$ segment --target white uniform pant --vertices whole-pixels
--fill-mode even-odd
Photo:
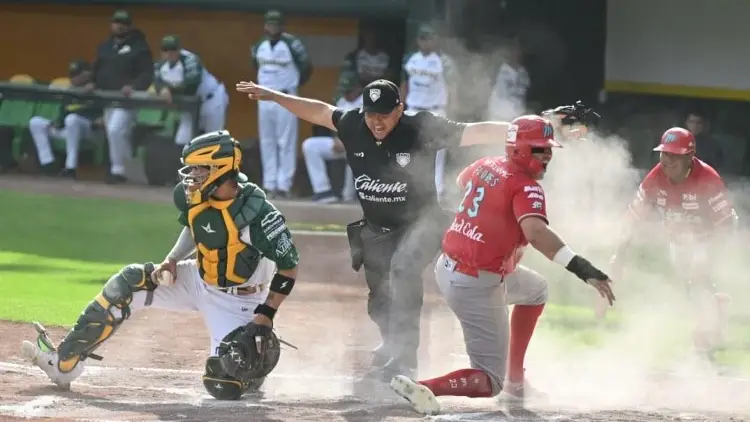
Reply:
[[[49,137],[51,136],[64,138],[66,143],[66,158],[65,169],[77,169],[78,155],[81,140],[90,137],[92,132],[92,124],[90,120],[77,114],[68,114],[64,119],[64,127],[61,129],[49,127],[53,123],[48,119],[38,116],[33,116],[29,122],[29,129],[35,145],[40,164],[45,165],[52,163],[54,159]]]
[[[311,137],[305,140],[302,144],[302,149],[307,170],[310,180],[313,192],[317,194],[327,192],[331,190],[331,184],[327,173],[326,160],[346,159],[346,152],[334,152],[334,137],[319,137]],[[355,191],[353,174],[349,165],[347,163],[345,174],[344,186],[341,194],[344,199],[355,199]]]
[[[220,84],[213,93],[212,97],[202,102],[199,113],[199,128],[206,133],[225,129],[226,119],[226,113],[229,101],[227,93],[223,84]],[[194,128],[194,118],[191,112],[183,112],[180,116],[180,122],[175,137],[176,144],[180,145],[184,145],[188,143],[195,137]]]
[[[493,395],[499,394],[502,389],[506,374],[509,344],[509,318],[508,305],[541,305],[546,303],[548,298],[548,288],[546,280],[539,274],[523,266],[519,266],[514,272],[504,277],[488,272],[480,272],[477,278],[454,270],[456,262],[442,254],[436,262],[435,269],[436,282],[448,305],[458,318],[462,327],[467,352],[471,367],[484,371],[491,379]]]
[[[261,101],[258,105],[259,118],[258,123],[259,127],[260,149],[263,173],[263,188],[269,191],[275,190],[288,192],[291,188],[296,169],[296,160],[298,129],[298,121],[296,116],[275,102],[267,101]]]
[[[684,289],[690,298],[691,312],[698,330],[702,332],[709,332],[720,329],[724,322],[716,295],[716,288],[711,277],[711,269],[717,260],[713,259],[708,246],[697,243],[680,243],[670,242],[669,247],[669,254],[672,267],[672,280],[678,289]]]
[[[169,286],[159,286],[153,292],[141,291],[134,294],[130,307],[133,313],[148,307],[181,312],[196,311],[202,313],[210,338],[210,356],[216,356],[216,349],[227,334],[236,328],[246,324],[252,320],[256,306],[264,302],[268,293],[267,289],[252,295],[242,296],[231,295],[206,284],[200,277],[195,259],[178,262],[175,283]],[[253,277],[265,282],[271,278],[266,271],[256,271]]]
[[[104,112],[104,116],[105,128],[108,141],[110,161],[111,165],[110,170],[110,174],[125,176],[125,165],[132,155],[131,141],[132,130],[135,124],[136,110],[117,108],[107,108]]]

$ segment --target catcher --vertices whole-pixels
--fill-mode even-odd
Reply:
[[[179,171],[181,182],[174,188],[174,201],[179,211],[179,222],[184,226],[173,248],[161,264],[129,264],[109,279],[100,294],[85,308],[72,329],[57,347],[49,338],[42,326],[35,324],[39,333],[36,343],[24,341],[21,354],[44,371],[54,384],[67,389],[83,371],[87,358],[102,359],[93,352],[110,337],[133,312],[149,307],[180,311],[198,311],[203,315],[210,337],[210,351],[202,381],[209,393],[218,400],[235,400],[248,390],[258,389],[280,358],[280,343],[273,330],[273,321],[279,307],[294,288],[299,257],[283,216],[267,199],[262,189],[248,181],[246,176],[239,172],[242,156],[239,143],[226,131],[215,131],[195,138],[184,147],[182,154],[183,167]],[[195,249],[197,259],[187,259]]]
[[[661,223],[669,240],[669,253],[672,277],[689,295],[697,319],[693,335],[695,350],[711,359],[714,351],[721,339],[723,329],[727,319],[729,296],[718,292],[712,278],[712,268],[716,262],[718,247],[737,226],[738,218],[721,177],[713,168],[695,156],[695,137],[688,130],[674,127],[664,132],[659,145],[654,150],[660,152],[660,162],[645,176],[630,207],[630,227],[645,220],[653,210]],[[611,260],[614,273],[621,273],[622,258],[628,250],[635,232],[631,229]],[[605,310],[598,309],[599,318],[603,318]]]

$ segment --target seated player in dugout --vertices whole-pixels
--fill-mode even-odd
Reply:
[[[42,326],[36,324],[39,335],[36,342],[23,341],[22,356],[43,370],[53,383],[64,388],[81,375],[88,358],[102,359],[93,352],[110,337],[131,314],[148,307],[180,311],[197,311],[202,314],[210,336],[210,349],[202,379],[205,387],[213,397],[223,400],[237,399],[246,391],[259,388],[280,357],[280,344],[272,329],[274,317],[280,305],[293,289],[297,275],[298,253],[282,214],[268,201],[262,189],[247,181],[247,177],[239,171],[242,158],[240,144],[226,131],[217,131],[197,137],[184,147],[182,154],[183,167],[179,172],[182,181],[174,188],[174,201],[179,213],[178,221],[183,227],[173,248],[161,264],[128,264],[107,281],[103,289],[83,311],[72,329],[57,347],[49,338]],[[196,250],[196,259],[186,259]]]

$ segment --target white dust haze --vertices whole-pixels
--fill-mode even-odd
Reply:
[[[614,291],[618,298],[615,308],[619,323],[600,328],[593,327],[596,292],[561,268],[547,261],[530,246],[523,262],[546,276],[550,286],[550,304],[572,304],[582,309],[583,331],[600,337],[600,342],[587,346],[561,333],[559,326],[543,315],[531,344],[526,362],[527,374],[532,384],[552,395],[554,406],[576,408],[586,411],[614,409],[661,408],[690,412],[750,412],[750,383],[717,378],[713,367],[691,354],[691,318],[702,318],[690,305],[681,281],[668,278],[668,246],[660,239],[658,226],[653,226],[636,236],[637,251],[648,250],[640,260],[648,265],[628,265],[622,279],[614,279]],[[551,225],[573,249],[584,255],[605,272],[610,270],[608,260],[626,232],[624,215],[645,171],[632,166],[626,140],[616,137],[602,138],[592,132],[585,140],[571,141],[555,152],[543,183]],[[438,295],[439,310],[424,310],[420,355],[429,361],[421,367],[420,376],[430,378],[468,365],[459,325]],[[488,94],[494,81],[492,72],[486,70],[502,57],[502,50],[483,56],[469,52],[456,41],[443,39],[443,44],[453,59],[462,82],[458,89],[458,101],[449,108],[450,115],[462,120],[461,111],[476,110],[486,107]],[[746,317],[747,312],[737,305],[750,297],[750,290],[746,278],[748,263],[743,261],[740,245],[747,244],[750,237],[746,231],[741,231],[725,242],[726,251],[708,272],[714,274],[720,290],[733,296],[732,319]],[[739,186],[730,192],[736,202],[748,202],[748,186]],[[737,332],[736,328],[727,332],[729,343]],[[677,375],[661,376],[662,371]],[[545,104],[549,109],[559,104]],[[529,110],[518,110],[519,116]]]

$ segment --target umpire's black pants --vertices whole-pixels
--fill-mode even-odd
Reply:
[[[423,304],[423,285],[422,274],[427,265],[432,261],[440,250],[442,237],[450,219],[446,212],[436,207],[427,212],[417,221],[406,226],[392,229],[380,227],[363,220],[348,225],[348,234],[351,248],[353,268],[357,271],[360,266],[364,266],[366,280],[369,288],[368,303],[368,313],[373,322],[378,326],[386,349],[400,366],[417,369],[417,350],[419,346],[421,309]]]

